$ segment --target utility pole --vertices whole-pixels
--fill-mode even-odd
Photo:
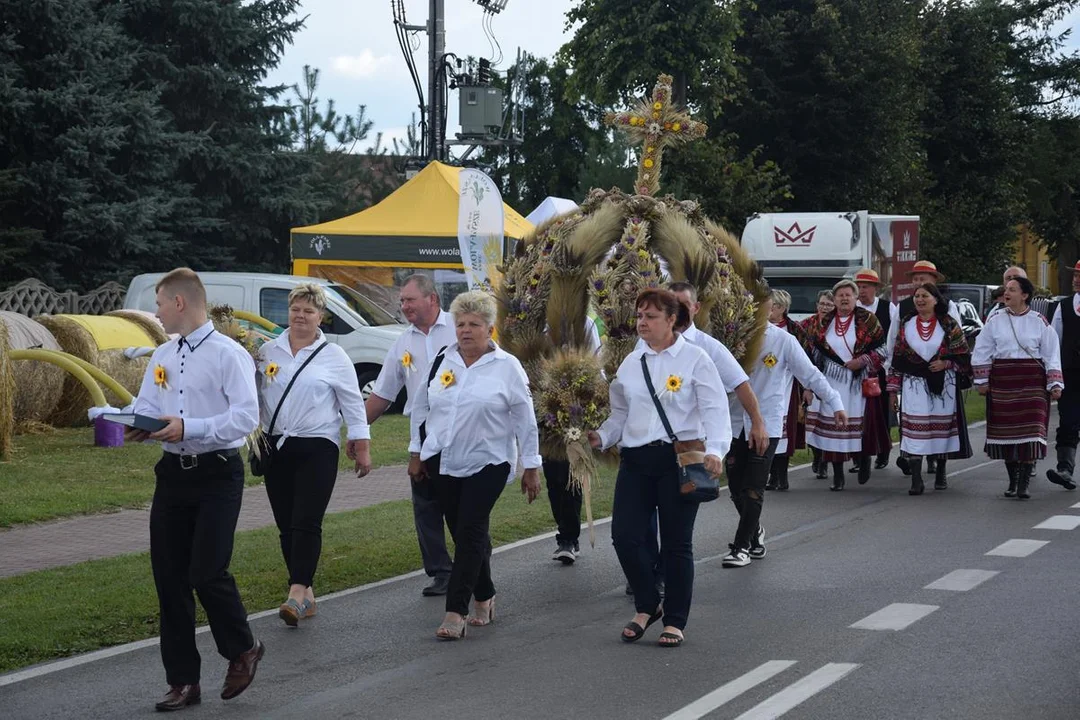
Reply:
[[[429,159],[444,161],[446,157],[445,130],[447,111],[443,88],[445,83],[443,68],[445,48],[445,0],[429,0],[428,38],[429,42],[429,74],[428,93],[430,110],[428,121],[428,151]]]

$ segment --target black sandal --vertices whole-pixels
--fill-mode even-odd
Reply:
[[[634,635],[630,636],[626,635],[625,632],[621,633],[620,636],[624,642],[630,643],[635,642],[641,638],[650,626],[662,618],[663,614],[663,609],[659,608],[648,620],[644,628],[635,621],[630,622],[624,627],[624,631],[629,629]]]
[[[659,636],[660,640],[658,644],[662,647],[671,648],[678,647],[684,642],[684,636],[665,631]],[[672,640],[675,642],[664,642],[664,640]]]

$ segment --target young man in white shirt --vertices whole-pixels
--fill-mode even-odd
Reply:
[[[160,440],[164,454],[155,467],[156,485],[150,513],[150,554],[160,610],[161,654],[170,690],[156,706],[157,711],[176,711],[201,702],[200,675],[201,659],[196,646],[194,590],[206,612],[219,653],[230,661],[221,697],[228,701],[248,688],[266,648],[253,638],[246,612],[229,567],[244,485],[244,465],[239,450],[259,423],[259,402],[255,382],[255,365],[249,353],[235,341],[215,331],[207,316],[206,291],[196,273],[181,267],[166,274],[157,284],[157,315],[167,333],[180,334],[180,340],[162,345],[154,352],[134,405],[134,413],[164,420],[167,426],[153,433],[131,429],[126,434],[129,441]]]
[[[1064,389],[1058,402],[1059,424],[1056,435],[1056,446],[1057,462],[1055,468],[1047,471],[1047,476],[1050,481],[1071,490],[1078,487],[1073,477],[1077,446],[1080,439],[1080,260],[1073,268],[1072,281],[1073,296],[1061,300],[1052,320],[1051,325],[1061,342],[1061,359],[1064,383]]]
[[[431,364],[442,349],[457,342],[451,315],[441,310],[440,299],[431,277],[416,273],[407,278],[400,291],[401,309],[410,325],[389,350],[372,393],[365,402],[369,426],[374,423],[390,406],[404,387],[408,396],[404,414],[410,416],[416,394],[427,381]],[[433,581],[421,591],[424,596],[446,595],[453,561],[447,551],[443,513],[428,480],[411,481],[414,521],[425,572]]]
[[[750,564],[751,560],[765,557],[764,531],[760,524],[766,485],[775,451],[782,435],[794,379],[822,399],[823,407],[831,410],[840,425],[846,424],[847,417],[839,394],[811,361],[804,350],[789,332],[770,323],[766,326],[764,342],[750,374],[750,384],[765,411],[765,425],[770,438],[764,452],[752,449],[744,430],[751,420],[745,411],[732,416],[733,445],[726,459],[729,494],[741,517],[729,554],[722,559],[722,565],[729,568],[742,567]]]

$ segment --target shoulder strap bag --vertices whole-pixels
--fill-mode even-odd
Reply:
[[[259,438],[259,442],[263,443],[262,453],[256,453],[254,449],[250,450],[248,459],[252,476],[263,477],[269,465],[273,449],[270,444],[269,439],[273,434],[277,418],[285,400],[299,375],[330,342],[325,341],[312,352],[289,381],[281,398],[273,414],[265,436]]]
[[[708,502],[719,498],[719,478],[711,474],[704,466],[705,445],[702,440],[679,441],[675,434],[655,390],[646,362],[646,357],[642,354],[641,362],[644,378],[654,404],[666,431],[674,446],[679,473],[680,492],[683,500],[693,503]]]

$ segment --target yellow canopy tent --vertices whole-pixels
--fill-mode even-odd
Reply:
[[[420,269],[463,270],[458,242],[459,168],[432,161],[423,170],[378,204],[361,212],[317,225],[294,228],[291,233],[293,274],[326,278],[354,286],[362,284],[390,287],[398,284],[396,276],[410,273]],[[504,232],[507,242],[522,238],[535,227],[512,208],[504,204]]]

